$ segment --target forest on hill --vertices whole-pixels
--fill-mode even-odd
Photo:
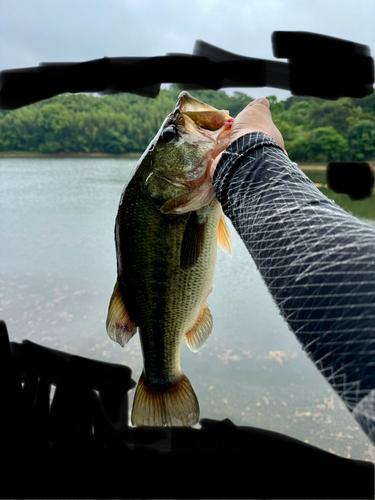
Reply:
[[[153,138],[167,115],[174,109],[180,90],[171,85],[170,89],[161,91],[156,99],[147,98],[132,94],[116,94],[103,97],[81,94],[66,94],[12,111],[0,110],[0,152],[16,152],[49,154],[56,153],[108,153],[113,154],[142,153]],[[312,97],[294,96],[279,102],[275,96],[267,96],[270,102],[273,119],[283,136],[289,156],[297,162],[323,163],[329,161],[366,161],[375,159],[375,93],[363,99],[341,98],[334,102]],[[225,91],[191,90],[191,95],[219,109],[227,109],[234,118],[253,98],[241,92],[236,92],[230,97]]]

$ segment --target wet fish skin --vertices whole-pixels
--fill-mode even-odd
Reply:
[[[212,289],[218,242],[230,252],[230,238],[220,204],[214,195],[208,173],[208,168],[213,158],[228,145],[231,121],[227,112],[218,110],[196,100],[186,93],[182,93],[174,111],[167,117],[158,133],[138,163],[136,168],[123,190],[115,225],[115,236],[118,277],[108,310],[107,331],[113,340],[123,345],[139,330],[144,366],[135,394],[132,412],[132,424],[156,426],[171,425],[194,426],[199,420],[199,404],[193,388],[181,369],[180,354],[184,338],[191,350],[198,351],[212,331],[213,321],[206,302]]]

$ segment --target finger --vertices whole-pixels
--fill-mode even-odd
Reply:
[[[212,180],[217,165],[220,160],[221,157],[223,153],[222,151],[218,156],[216,156],[211,165],[210,170],[210,176]]]
[[[266,106],[269,110],[270,108],[270,103],[267,99],[263,98],[258,98],[250,103],[249,106],[259,104]]]

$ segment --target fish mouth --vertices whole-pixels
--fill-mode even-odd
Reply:
[[[168,181],[177,186],[195,186],[202,181],[214,158],[224,150],[229,144],[230,133],[234,118],[230,117],[228,110],[219,110],[194,98],[188,92],[184,91],[180,93],[175,109],[167,118],[163,125],[166,126],[172,124],[178,129],[178,138],[175,143],[177,147],[182,143],[186,142],[201,148],[202,160],[198,163],[182,172],[178,169],[165,176]],[[162,168],[159,173],[163,175]],[[157,140],[158,136],[154,139]]]
[[[182,92],[179,96],[179,100],[173,114],[175,119],[179,121],[183,135],[183,140],[202,147],[202,160],[191,169],[182,173],[173,172],[159,172],[166,181],[178,188],[182,188],[180,193],[160,209],[162,213],[183,214],[200,208],[212,202],[215,196],[210,175],[210,167],[215,157],[228,147],[230,140],[230,133],[234,120],[226,110],[219,110],[196,99],[186,92]]]
[[[211,142],[211,147],[207,154],[197,166],[189,172],[185,172],[184,179],[186,181],[193,187],[197,186],[204,181],[210,169],[212,163],[216,157],[228,147],[230,140],[230,133],[234,119],[230,117],[224,119],[224,122],[222,126],[214,131],[201,128],[194,133],[203,135],[210,144]]]
[[[192,187],[198,185],[204,180],[213,160],[216,156],[226,149],[229,144],[230,133],[234,120],[229,114],[228,110],[219,110],[192,97],[187,91],[180,93],[177,108],[178,112],[183,116],[185,132],[192,137],[192,140],[197,139],[202,143],[207,142],[213,145],[202,162],[184,176],[184,180],[188,181]]]
[[[192,97],[188,92],[185,91],[180,93],[176,108],[181,113],[185,120],[185,125],[190,129],[192,124],[193,124],[203,130],[213,132],[220,130],[225,125],[225,121],[230,118],[228,110],[219,110]],[[193,132],[193,130],[187,130],[189,132]]]

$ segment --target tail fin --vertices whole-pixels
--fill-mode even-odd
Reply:
[[[142,373],[139,380],[134,399],[131,417],[132,426],[193,426],[198,422],[199,416],[199,404],[194,391],[187,377],[183,373],[178,381],[161,390],[151,386],[146,383],[143,372]]]

